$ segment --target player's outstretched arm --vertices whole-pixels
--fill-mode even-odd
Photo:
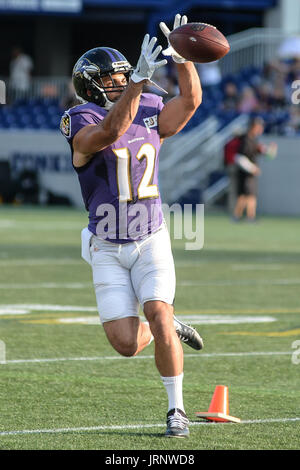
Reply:
[[[81,129],[75,136],[73,142],[74,153],[73,160],[75,166],[81,166],[88,161],[95,153],[100,151],[110,145],[121,137],[127,130],[132,123],[136,115],[139,106],[140,98],[143,89],[143,85],[146,80],[151,79],[152,75],[156,69],[167,63],[167,60],[155,61],[161,51],[162,47],[158,45],[153,51],[157,38],[151,38],[146,34],[142,45],[140,57],[127,88],[105,117],[101,123],[97,125],[88,125]]]
[[[191,62],[186,62],[182,64],[177,64],[178,76],[178,81],[180,94],[169,101],[164,107],[159,116],[159,131],[161,138],[169,137],[179,132],[186,125],[202,102],[202,89],[198,73],[193,63]]]
[[[159,25],[168,42],[168,48],[163,51],[163,55],[171,55],[173,60],[176,64],[178,75],[178,82],[180,91],[179,95],[168,102],[163,109],[159,117],[159,130],[161,138],[169,137],[179,132],[191,118],[202,101],[202,89],[198,73],[193,63],[186,60],[182,57],[174,50],[169,41],[170,30],[163,22]],[[174,21],[173,30],[178,27],[187,23],[187,17],[176,14]]]

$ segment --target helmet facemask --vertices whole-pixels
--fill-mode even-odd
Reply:
[[[109,109],[113,106],[114,102],[109,99],[108,94],[114,92],[123,92],[128,85],[129,79],[133,71],[127,69],[123,71],[121,70],[113,71],[108,73],[102,74],[97,73],[92,76],[88,74],[88,72],[84,73],[85,78],[89,80],[89,84],[87,89],[91,91],[93,95],[94,99],[99,100],[100,98],[99,104],[106,109]],[[126,78],[127,83],[124,85],[117,84],[112,76],[117,73],[122,73]],[[109,77],[112,83],[110,86],[106,86],[103,81],[103,77]],[[98,92],[100,92],[102,96],[98,97]],[[86,76],[89,75],[89,79],[88,77]]]

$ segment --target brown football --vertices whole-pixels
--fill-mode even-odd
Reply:
[[[224,35],[215,27],[204,23],[188,23],[177,28],[170,33],[169,40],[176,52],[186,59],[198,63],[206,63],[215,61],[225,56],[230,51],[230,46]]]

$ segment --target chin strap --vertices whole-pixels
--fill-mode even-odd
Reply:
[[[111,109],[114,103],[109,100],[106,98],[106,101],[104,106],[103,107],[104,109],[109,110]]]

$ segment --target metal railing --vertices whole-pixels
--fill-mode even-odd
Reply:
[[[247,67],[252,66],[260,68],[267,62],[277,57],[279,48],[283,41],[288,38],[299,34],[299,32],[291,33],[284,32],[280,29],[272,28],[252,28],[232,35],[227,37],[229,43],[231,48],[229,53],[219,62],[219,65],[223,75],[235,73],[241,69]]]
[[[160,168],[161,174],[167,173],[179,163],[182,161],[182,147],[184,150],[185,154],[198,147],[217,131],[218,125],[218,120],[214,117],[209,117],[202,123],[188,132],[186,133],[180,134],[170,138],[165,142],[160,153],[160,161],[161,159]]]
[[[197,133],[207,136],[197,142],[194,139],[194,145],[188,145],[190,140],[189,133],[186,133],[177,148],[177,155],[181,155],[181,159],[176,161],[176,165],[170,166],[160,174],[163,198],[165,202],[170,204],[177,201],[189,191],[195,188],[207,189],[209,175],[214,171],[218,170],[223,167],[224,146],[230,139],[237,130],[241,131],[245,129],[249,120],[249,115],[240,115],[217,133],[218,122],[214,132],[212,125],[210,129],[210,134],[203,133],[202,125],[208,126],[206,122],[189,132]],[[205,198],[207,203],[211,197],[217,197],[214,191],[212,194],[206,193]],[[223,192],[224,188],[222,184],[219,189]],[[168,157],[170,162],[172,157]],[[165,152],[169,151],[166,147]]]
[[[9,78],[5,77],[0,77],[0,79],[5,83],[7,92],[7,103],[12,103],[18,100],[23,99],[29,100],[36,99],[58,99],[59,101],[65,97],[69,92],[69,87],[71,82],[70,77],[58,76],[41,77],[36,76],[31,79],[30,85],[27,90],[20,90],[16,88],[11,86]]]
[[[183,163],[187,165],[196,153],[198,153],[198,149],[216,133],[219,127],[218,120],[214,117],[209,117],[201,124],[189,131],[175,136],[168,139],[163,145],[160,152],[160,174],[161,190],[163,198],[166,202],[170,202],[172,199],[172,194],[174,190],[174,184],[183,184],[178,179]]]
[[[286,39],[297,34],[297,32],[288,34],[279,29],[271,28],[252,28],[245,31],[240,32],[227,37],[231,47],[230,51],[219,63],[220,68],[223,75],[234,74],[239,70],[250,65],[261,68],[265,62],[274,59],[277,55],[278,49],[281,43]],[[52,97],[63,98],[68,91],[70,81],[70,77],[62,76],[51,76],[47,77],[37,76],[32,78],[30,89],[26,92],[26,98]],[[0,77],[5,82],[8,93],[10,93],[10,85],[8,77]],[[24,97],[24,92],[15,92],[16,99]]]

